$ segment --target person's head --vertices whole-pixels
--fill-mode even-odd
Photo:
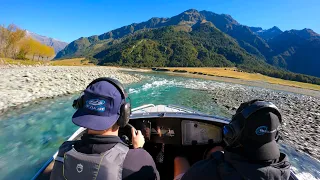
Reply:
[[[130,114],[131,113],[130,104],[126,101],[127,95],[122,84],[118,81],[114,79],[108,78],[98,78],[90,83],[79,98],[73,102],[73,107],[77,109],[72,118],[73,123],[77,125],[88,129],[88,133],[93,134],[108,134],[113,135],[118,133],[119,127],[123,127],[128,123]]]
[[[278,159],[280,157],[280,153],[279,148],[277,144],[278,132],[278,128],[282,121],[281,115],[277,107],[273,103],[260,100],[253,100],[248,102],[242,103],[239,108],[238,108],[229,125],[226,125],[223,130],[224,140],[228,148],[234,148],[241,151],[241,155],[245,155],[248,159],[261,161],[268,160]]]

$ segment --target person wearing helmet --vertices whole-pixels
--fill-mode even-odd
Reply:
[[[145,141],[141,131],[137,131],[132,127],[132,144],[134,149],[129,149],[128,145],[123,142],[118,136],[119,127],[123,127],[127,125],[131,111],[130,107],[130,103],[126,101],[127,95],[122,84],[117,80],[109,78],[99,78],[90,83],[84,91],[83,95],[74,102],[73,106],[77,109],[72,118],[73,123],[81,127],[87,128],[86,132],[79,141],[68,141],[63,143],[60,148],[54,164],[50,179],[54,180],[90,179],[102,180],[139,179],[160,179],[154,160],[149,153],[142,148]]]
[[[290,178],[290,164],[286,155],[286,154],[280,152],[277,142],[279,138],[278,130],[282,120],[281,115],[278,109],[273,103],[260,100],[253,100],[242,104],[237,110],[230,123],[223,128],[223,138],[226,145],[224,152],[219,148],[214,149],[208,159],[197,162],[190,168],[187,160],[181,157],[176,157],[174,166],[179,172],[175,172],[175,179],[187,180],[196,179],[206,180],[207,179],[222,179],[226,180],[243,179],[261,179],[270,180],[268,179],[286,180]]]

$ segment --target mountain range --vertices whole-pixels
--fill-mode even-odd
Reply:
[[[249,71],[258,72],[280,78],[298,80],[305,82],[314,82],[305,76],[290,73],[289,71],[320,77],[320,72],[317,67],[320,67],[320,35],[309,29],[282,31],[276,26],[266,30],[259,27],[250,27],[239,23],[229,15],[223,14],[218,14],[208,11],[198,11],[193,8],[170,18],[152,18],[144,22],[136,23],[113,30],[100,35],[96,35],[88,37],[82,37],[72,42],[56,55],[55,59],[78,57],[86,57],[101,65],[106,64],[115,64],[135,66],[236,66]]]
[[[50,46],[54,48],[56,54],[66,47],[69,44],[65,42],[64,42],[48,37],[41,35],[28,31],[26,31],[26,35],[33,38],[34,39],[38,41],[43,44]]]

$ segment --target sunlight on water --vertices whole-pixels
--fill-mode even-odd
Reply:
[[[49,157],[52,156],[57,149],[78,127],[71,122],[71,117],[75,110],[71,106],[72,102],[78,95],[67,96],[44,100],[37,103],[33,103],[29,106],[19,109],[10,110],[0,116],[0,169],[1,179],[30,179]],[[213,114],[225,117],[231,117],[231,115],[212,101],[210,97],[208,98],[206,90],[220,86],[222,87],[231,85],[217,82],[169,76],[161,74],[145,74],[147,78],[139,83],[129,85],[127,88],[133,108],[145,104],[171,104],[180,105],[195,109],[209,114]],[[291,158],[297,172],[303,173],[306,171],[313,173],[310,177],[320,177],[319,173],[316,169],[320,169],[319,164],[313,164],[313,161],[307,156],[301,156],[289,147],[283,146],[282,148]],[[304,161],[303,165],[300,161]]]

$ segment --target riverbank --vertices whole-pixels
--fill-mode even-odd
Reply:
[[[186,73],[169,72],[165,72],[165,74],[173,76],[177,76],[202,79],[208,80],[212,80],[220,82],[224,82],[238,84],[250,86],[265,88],[280,91],[285,91],[300,94],[316,97],[320,98],[320,91],[316,90],[308,89],[298,87],[269,83],[264,81],[248,80],[232,78],[228,77],[224,77],[212,76],[196,74]],[[163,72],[158,72],[161,73]]]
[[[39,67],[7,67],[9,68],[2,67],[0,74],[1,77],[0,82],[0,90],[1,96],[0,107],[0,111],[4,111],[7,109],[27,102],[45,98],[51,98],[57,96],[79,92],[85,88],[93,79],[100,77],[110,77],[115,78],[125,84],[139,81],[141,78],[140,76],[132,75],[121,72],[118,68],[109,67],[87,66],[83,67],[75,66],[43,66]]]
[[[236,68],[225,68],[205,67],[165,67],[167,68],[162,68],[158,69],[154,68],[152,69],[169,72],[173,72],[179,74],[188,74],[201,76],[214,77],[220,77],[224,78],[233,79],[252,82],[263,82],[268,84],[277,85],[281,85],[289,87],[293,87],[313,90],[320,91],[320,85],[313,84],[294,81],[286,80],[278,78],[275,78],[267,76],[257,73],[249,73],[239,70]]]

